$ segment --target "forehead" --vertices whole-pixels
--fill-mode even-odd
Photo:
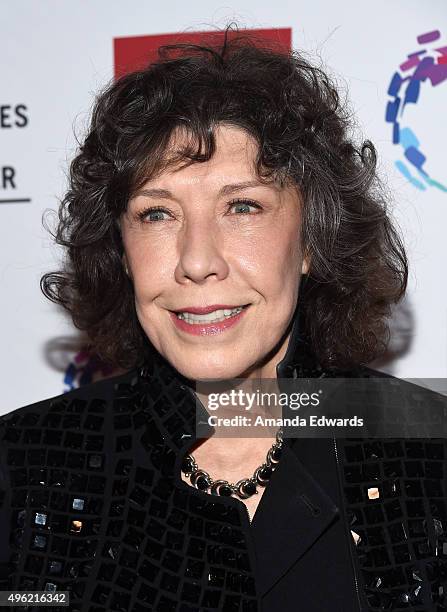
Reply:
[[[208,161],[186,165],[182,162],[170,165],[164,170],[159,173],[153,182],[158,182],[168,176],[171,184],[175,182],[184,183],[186,179],[195,182],[208,177],[216,181],[228,182],[228,179],[235,180],[245,180],[249,177],[256,178],[255,161],[259,147],[254,137],[241,128],[225,125],[219,125],[214,129],[215,151]],[[183,131],[175,130],[171,138],[165,154],[168,161],[191,143],[191,137]]]

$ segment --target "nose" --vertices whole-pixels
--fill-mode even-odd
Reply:
[[[217,280],[222,280],[227,276],[229,269],[223,253],[222,238],[214,222],[203,214],[200,218],[196,217],[188,221],[178,236],[178,261],[175,271],[175,279],[180,283],[191,281],[201,284],[214,275]]]

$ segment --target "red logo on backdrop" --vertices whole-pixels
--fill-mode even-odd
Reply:
[[[147,66],[158,58],[158,47],[167,44],[186,43],[212,45],[218,45],[223,43],[224,32],[216,31],[194,32],[148,35],[132,37],[122,37],[114,39],[114,73],[116,79],[130,72],[141,69]],[[262,38],[265,42],[271,41],[277,47],[283,47],[285,52],[289,51],[291,47],[291,28],[276,28],[274,29],[256,29],[232,31],[228,31],[228,38],[231,39],[241,34],[248,37]]]

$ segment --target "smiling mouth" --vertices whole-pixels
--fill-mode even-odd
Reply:
[[[187,312],[178,312],[170,311],[179,319],[191,325],[201,325],[213,323],[218,323],[224,321],[237,315],[249,306],[251,305],[249,304],[229,309],[218,309],[206,314],[198,314]]]

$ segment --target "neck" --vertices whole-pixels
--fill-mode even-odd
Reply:
[[[203,440],[198,440],[196,446],[190,451],[200,468],[208,472],[213,479],[223,479],[232,482],[251,476],[260,465],[265,462],[267,453],[276,440],[275,433],[271,437],[255,438],[227,438],[214,436]]]
[[[198,440],[190,452],[194,457],[199,467],[209,473],[212,478],[228,480],[230,482],[236,482],[242,478],[250,476],[266,459],[267,452],[276,440],[277,427],[263,428],[262,431],[263,437],[232,437],[214,434],[212,437]],[[265,360],[265,365],[252,368],[239,377],[260,380],[261,392],[262,392],[262,379],[276,379],[278,365],[284,361],[291,337],[290,328],[285,339]],[[208,395],[204,393],[199,393],[196,389],[195,393],[204,407],[208,407]],[[265,414],[265,407],[259,407],[253,406],[249,416],[254,417],[258,414]],[[227,414],[224,409],[219,409],[219,416],[224,417],[234,416],[234,409]],[[268,392],[273,393],[273,387],[269,384]],[[275,392],[279,390],[275,384]],[[222,431],[221,427],[218,431]]]

